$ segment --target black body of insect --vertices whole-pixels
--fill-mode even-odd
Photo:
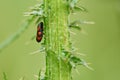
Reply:
[[[37,27],[37,31],[36,40],[37,42],[41,42],[43,35],[43,22],[40,22]]]

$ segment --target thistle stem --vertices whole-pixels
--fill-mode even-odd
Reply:
[[[63,0],[44,0],[44,5],[45,15],[48,15],[44,18],[45,30],[44,28],[45,32],[45,40],[46,56],[46,80],[71,80],[71,68],[69,64],[64,60],[61,58],[62,54],[62,49],[69,50],[70,46],[69,41],[68,22],[68,10],[67,1]]]

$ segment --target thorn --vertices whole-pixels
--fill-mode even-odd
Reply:
[[[75,72],[76,71],[78,75],[80,75],[80,71],[79,73],[78,69],[75,68]]]
[[[30,53],[28,54],[33,55],[40,52],[42,50],[38,50]]]
[[[37,53],[42,52],[46,49],[44,48],[30,53],[28,54],[32,55],[37,54]]]
[[[71,34],[75,35],[77,34],[71,31],[70,32]]]
[[[89,34],[84,30],[82,28],[81,32],[82,34],[87,35]]]
[[[86,54],[82,53],[75,53],[81,55],[82,56],[86,56]]]
[[[74,49],[71,51],[78,51],[78,48],[73,47],[72,49]]]
[[[91,67],[87,65],[84,66],[93,71],[95,70]]]
[[[83,21],[84,24],[95,24],[95,22],[91,21]]]
[[[28,12],[23,13],[24,16],[30,16],[30,13]]]
[[[39,77],[39,76],[35,74],[34,77],[38,79]]]
[[[87,65],[89,64],[87,63],[83,60],[82,61],[82,65],[91,70],[94,71],[94,69]]]

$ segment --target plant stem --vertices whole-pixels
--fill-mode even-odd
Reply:
[[[44,26],[45,34],[45,40],[46,56],[46,80],[71,80],[71,66],[67,63],[69,62],[67,62],[61,58],[62,54],[62,49],[68,50],[69,52],[70,48],[69,40],[68,23],[68,11],[67,0],[44,0],[44,5],[45,15],[48,15],[44,18],[44,22],[45,28]]]

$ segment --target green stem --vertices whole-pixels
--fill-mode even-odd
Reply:
[[[27,28],[28,28],[32,21],[34,21],[35,17],[36,16],[33,16],[31,17],[26,21],[21,29],[20,29],[14,34],[9,37],[8,36],[8,40],[7,38],[3,43],[0,44],[0,52],[11,43],[13,42],[18,38],[19,38],[22,33],[24,33]]]
[[[45,28],[44,27],[45,33],[45,40],[46,56],[46,80],[71,80],[71,69],[70,65],[66,61],[61,58],[62,54],[62,49],[68,50],[69,52],[70,48],[69,40],[68,23],[68,11],[67,0],[44,0],[44,5],[45,15],[48,15],[44,18],[44,22]]]

